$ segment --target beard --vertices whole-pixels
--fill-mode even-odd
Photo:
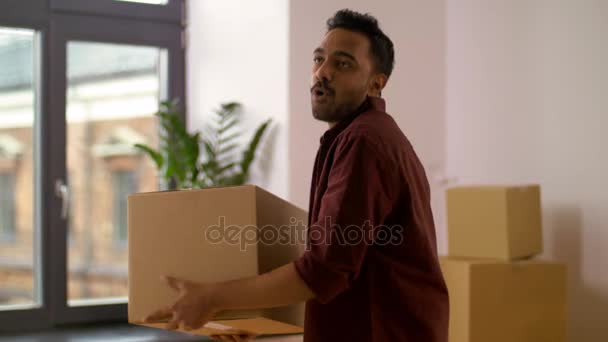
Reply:
[[[331,123],[338,122],[352,114],[361,104],[365,99],[365,90],[355,91],[349,92],[345,94],[336,94],[335,90],[325,84],[319,82],[311,88],[311,104],[313,117],[318,120]],[[341,100],[344,98],[348,98],[348,100]]]
[[[342,116],[342,112],[336,109],[335,100],[335,96],[329,95],[324,95],[324,99],[317,99],[314,93],[311,97],[311,104],[313,117],[318,120],[326,122],[334,122],[340,120]]]
[[[331,123],[337,122],[343,119],[349,115],[356,108],[352,108],[352,106],[338,105],[333,101],[327,101],[320,103],[312,99],[312,113],[314,118],[321,121]]]

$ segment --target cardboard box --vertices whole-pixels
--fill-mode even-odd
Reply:
[[[176,297],[176,293],[160,280],[161,275],[170,275],[198,282],[216,282],[257,275],[293,261],[303,253],[305,245],[305,228],[307,212],[255,186],[242,186],[133,194],[128,198],[129,242],[129,297],[128,314],[130,323],[160,328],[165,324],[143,324],[142,319],[150,313],[173,302]],[[276,309],[230,312],[223,314],[203,329],[188,332],[203,335],[240,332],[249,332],[259,334],[276,334],[301,333],[304,319],[304,303]]]
[[[543,240],[542,233],[540,187],[536,185],[530,186],[478,186],[458,187],[447,189],[448,252],[450,256],[465,257],[492,258],[503,260],[513,260],[530,257],[542,253]]]
[[[449,290],[450,304],[449,342],[561,342],[566,340],[566,321],[567,317],[566,302],[567,288],[566,267],[562,264],[539,261],[524,261],[512,262],[472,259],[444,258],[440,259],[442,270]]]

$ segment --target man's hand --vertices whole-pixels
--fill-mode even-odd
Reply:
[[[215,341],[237,342],[248,342],[252,340],[257,336],[253,335],[211,335],[212,339]]]
[[[179,297],[172,305],[158,310],[145,318],[145,322],[149,323],[169,320],[166,327],[168,329],[174,330],[179,328],[182,323],[185,330],[189,330],[201,328],[205,324],[219,311],[212,304],[210,286],[165,275],[164,279],[169,286],[178,292]]]
[[[177,329],[183,324],[185,330],[199,329],[220,311],[273,308],[297,303],[314,298],[314,293],[310,290],[297,273],[293,263],[289,263],[272,271],[256,276],[217,283],[203,284],[171,277],[165,277],[165,282],[179,293],[178,299],[171,305],[154,312],[144,319],[149,323],[170,320],[166,329]],[[235,335],[226,337],[222,336],[225,341],[249,341],[252,336]]]

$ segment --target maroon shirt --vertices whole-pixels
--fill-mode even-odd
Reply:
[[[308,249],[302,257],[295,261],[295,267],[303,280],[317,297],[307,302],[304,335],[304,342],[355,341],[447,342],[449,306],[447,289],[438,262],[434,224],[431,210],[429,185],[423,167],[409,142],[391,116],[386,113],[384,100],[370,96],[358,111],[329,130],[322,136],[313,171],[309,209]]]

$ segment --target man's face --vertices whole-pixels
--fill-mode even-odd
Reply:
[[[313,116],[318,120],[335,123],[346,117],[358,108],[363,102],[368,94],[373,95],[373,82],[374,66],[370,51],[370,43],[365,35],[343,29],[335,29],[328,32],[318,48],[314,51],[313,60],[311,91],[311,99]]]

